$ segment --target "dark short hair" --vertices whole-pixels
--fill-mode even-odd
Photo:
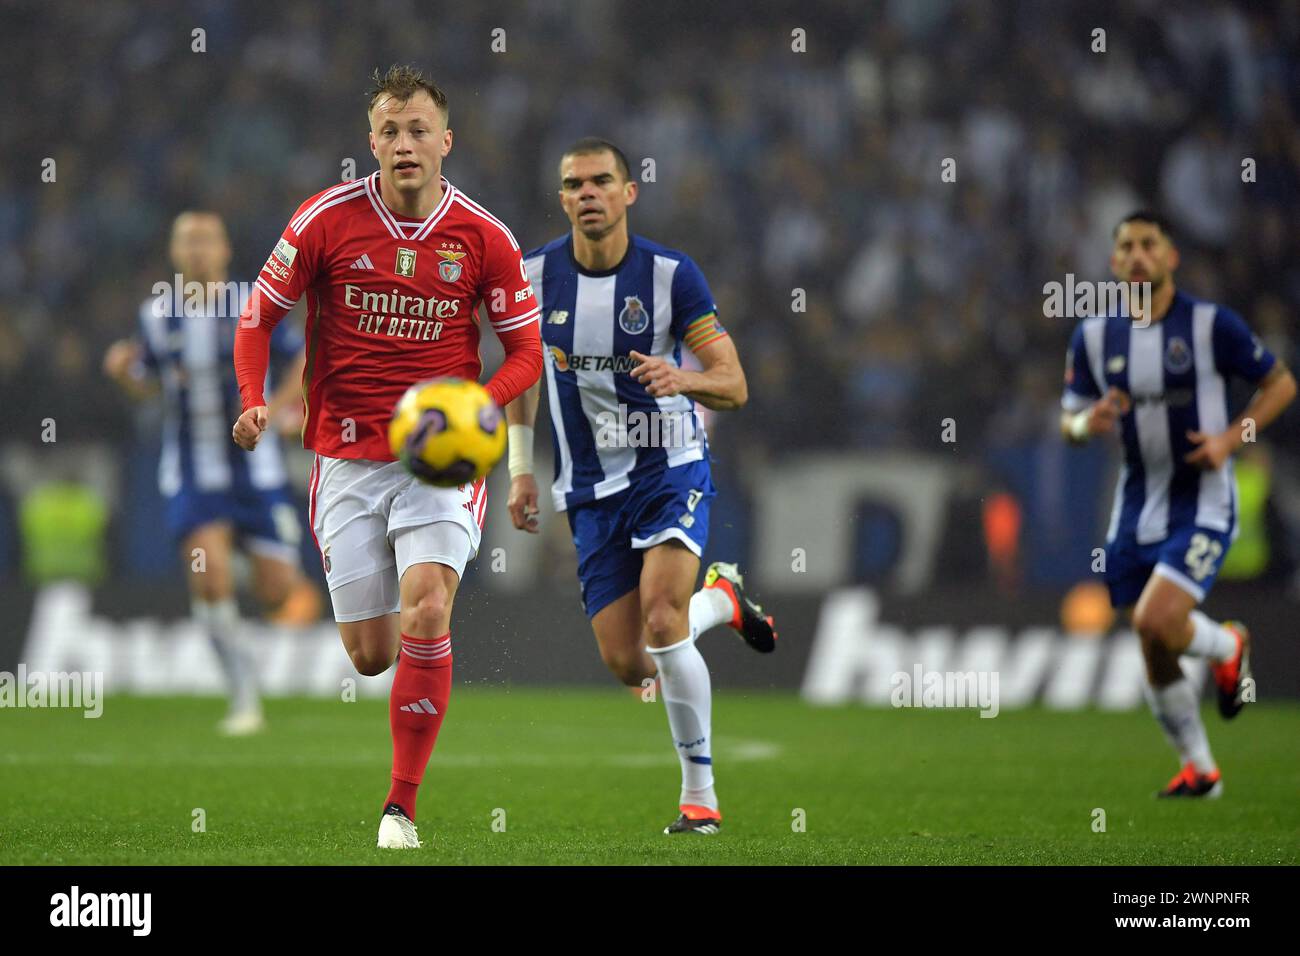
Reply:
[[[573,143],[561,156],[561,163],[565,157],[573,155],[584,155],[608,152],[614,156],[617,168],[626,182],[631,179],[629,163],[624,153],[614,143],[602,138],[589,136],[581,138]]]
[[[202,207],[191,207],[180,210],[172,219],[171,230],[173,234],[176,227],[182,217],[191,216],[215,219],[220,226],[223,234],[227,236],[227,242],[229,233],[223,215],[214,209]]]
[[[1170,223],[1163,216],[1149,209],[1139,209],[1128,214],[1117,223],[1113,231],[1113,238],[1117,238],[1121,226],[1127,223],[1137,221],[1155,225],[1171,243],[1174,238]]]
[[[369,115],[381,97],[389,96],[400,104],[404,104],[420,91],[427,93],[442,113],[445,123],[449,121],[449,111],[446,94],[431,80],[426,78],[423,72],[413,66],[392,64],[384,74],[377,67],[370,77],[372,85],[367,91],[368,102],[367,111]]]

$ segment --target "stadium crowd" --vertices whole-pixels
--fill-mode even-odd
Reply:
[[[252,277],[298,202],[332,182],[369,171],[363,92],[373,67],[401,60],[423,65],[449,93],[455,141],[447,176],[507,222],[526,249],[562,233],[554,161],[578,135],[601,134],[621,143],[643,181],[632,228],[690,253],[701,265],[749,369],[751,408],[717,429],[716,451],[739,447],[760,460],[814,447],[934,450],[942,418],[957,418],[961,442],[983,449],[1053,439],[1063,357],[1073,320],[1044,316],[1045,282],[1105,278],[1111,228],[1125,211],[1151,204],[1173,219],[1183,257],[1179,286],[1238,309],[1277,353],[1295,364],[1300,284],[1300,6],[1288,4],[895,0],[859,4],[847,27],[843,4],[804,4],[798,13],[765,13],[763,4],[542,2],[427,6],[410,0],[383,0],[360,11],[296,0],[270,5],[193,2],[156,8],[112,1],[29,6],[5,13],[12,58],[0,64],[8,95],[0,145],[12,174],[0,183],[0,416],[6,441],[40,443],[40,419],[54,417],[74,440],[114,440],[131,434],[132,408],[99,372],[104,347],[127,331],[154,282],[169,278],[165,239],[170,218],[185,207],[213,207],[226,217],[236,252],[235,278]],[[1284,421],[1267,436],[1282,453],[1300,455],[1300,431]],[[48,16],[59,16],[63,50],[45,48]]]

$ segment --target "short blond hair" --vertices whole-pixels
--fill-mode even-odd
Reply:
[[[392,64],[384,74],[376,67],[371,76],[372,87],[367,91],[368,102],[367,113],[371,113],[381,98],[388,96],[400,104],[404,104],[420,91],[427,93],[442,113],[445,126],[449,121],[449,112],[446,94],[431,80],[425,77],[424,73],[413,66]]]

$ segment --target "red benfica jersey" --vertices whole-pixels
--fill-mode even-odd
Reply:
[[[266,350],[262,340],[303,294],[307,296],[304,446],[329,457],[392,461],[386,430],[397,401],[412,383],[442,375],[477,380],[480,373],[478,304],[485,303],[491,324],[507,349],[507,360],[487,388],[502,408],[537,380],[542,366],[536,324],[540,309],[522,264],[520,249],[507,226],[442,178],[443,198],[428,218],[420,222],[396,215],[381,201],[377,171],[366,178],[325,189],[301,205],[261,270],[237,331],[236,356],[244,410],[263,404]],[[536,351],[536,369],[528,374],[532,351]]]

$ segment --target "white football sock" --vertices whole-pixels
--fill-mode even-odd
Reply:
[[[1165,731],[1166,737],[1179,754],[1180,764],[1193,763],[1199,773],[1209,773],[1217,768],[1211,753],[1205,729],[1201,719],[1197,694],[1190,681],[1184,677],[1162,688],[1147,687],[1148,701],[1157,720]]]
[[[711,760],[711,684],[707,664],[695,646],[694,637],[689,637],[664,648],[646,647],[658,666],[663,698],[682,771],[681,805],[690,804],[716,809],[718,805],[714,790]]]
[[[240,633],[240,618],[237,602],[232,598],[211,602],[195,598],[191,603],[193,615],[203,628],[217,656],[226,679],[230,695],[232,712],[243,712],[260,706],[255,674],[255,664],[251,648]]]
[[[1192,640],[1184,652],[1188,656],[1208,658],[1213,661],[1220,662],[1230,659],[1237,653],[1237,640],[1234,634],[1198,610],[1193,610],[1190,615],[1194,628]]]
[[[735,613],[734,605],[725,592],[718,588],[702,588],[691,596],[688,607],[688,620],[692,638],[698,637],[709,629],[731,621]]]

